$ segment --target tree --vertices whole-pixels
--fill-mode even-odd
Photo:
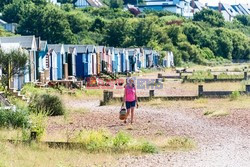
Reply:
[[[221,27],[225,25],[225,20],[223,16],[220,12],[214,10],[208,9],[203,9],[203,10],[199,12],[194,14],[193,20],[196,21],[202,21],[210,23],[212,26]]]
[[[5,86],[9,87],[9,79],[15,75],[17,74],[20,75],[24,75],[25,68],[27,68],[26,64],[28,59],[28,55],[23,52],[19,50],[15,51],[11,51],[10,53],[4,53],[1,49],[0,52],[0,65],[2,68],[2,79],[1,81],[3,86]]]
[[[111,0],[110,3],[110,7],[113,8],[122,8],[123,6],[123,2],[124,4],[123,0]]]
[[[246,26],[250,26],[250,16],[248,15],[237,15],[235,18],[242,24]]]
[[[107,26],[107,31],[105,34],[105,38],[104,40],[107,45],[117,47],[123,47],[130,46],[131,38],[133,30],[131,25],[129,24],[127,20],[119,18],[113,21],[108,25]]]
[[[9,23],[19,23],[19,22],[22,18],[24,14],[25,10],[26,8],[27,10],[27,5],[25,8],[25,3],[24,5],[23,1],[17,1],[19,2],[9,4],[5,6],[4,7],[2,14],[2,16],[3,20],[4,20]]]
[[[134,35],[136,46],[147,46],[147,45],[154,35],[155,29],[155,23],[156,18],[152,17],[154,18],[149,18],[141,19],[136,25],[135,32],[134,30]]]
[[[34,35],[39,36],[43,39],[47,40],[49,44],[50,43],[71,43],[73,44],[77,42],[76,39],[75,35],[72,33],[69,22],[68,22],[66,13],[58,7],[51,4],[48,4],[42,8],[33,4],[32,4],[28,10],[27,8],[23,19],[19,22],[18,33],[19,33],[23,35]]]

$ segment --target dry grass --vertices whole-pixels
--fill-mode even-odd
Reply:
[[[14,167],[18,166],[27,167],[31,166],[42,167],[53,167],[58,166],[62,167],[75,166],[104,166],[102,165],[111,166],[117,166],[116,159],[116,155],[104,154],[88,154],[82,151],[77,150],[55,149],[48,148],[47,146],[34,144],[30,146],[18,145],[17,146],[9,143],[0,142],[0,167]]]
[[[213,111],[209,110],[210,111],[205,111],[203,114],[206,116],[213,117],[217,117],[226,116],[230,114],[228,111],[222,110]]]
[[[167,137],[161,136],[155,139],[154,140],[154,141],[158,147],[162,148],[163,151],[188,151],[196,148],[197,146],[197,144],[194,140],[194,139],[184,136],[173,136]]]

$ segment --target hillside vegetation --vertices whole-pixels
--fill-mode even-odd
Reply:
[[[242,59],[250,60],[250,16],[238,16],[232,23],[226,22],[220,13],[212,10],[205,10],[195,15],[193,20],[188,19],[165,12],[158,12],[148,11],[140,17],[135,17],[127,11],[117,8],[111,8],[107,7],[98,9],[94,8],[75,9],[71,4],[63,4],[61,7],[48,3],[44,0],[26,0],[22,1],[16,0],[15,3],[6,4],[2,10],[3,16],[1,18],[8,22],[14,22],[19,24],[18,30],[18,34],[25,35],[34,35],[39,36],[50,43],[92,44],[119,47],[151,47],[161,52],[170,50],[174,52],[176,65],[180,65],[185,62],[192,62],[197,64],[210,65],[226,61]]]

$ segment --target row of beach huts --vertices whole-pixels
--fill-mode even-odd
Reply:
[[[0,37],[0,49],[7,53],[13,50],[21,50],[27,53],[29,57],[26,70],[23,74],[16,74],[11,79],[10,88],[20,90],[25,83],[46,83],[50,81],[84,80],[88,77],[93,76],[97,76],[103,73],[115,74],[120,73],[136,72],[144,68],[149,68],[162,66],[165,67],[170,67],[174,65],[173,54],[172,52],[166,52],[165,57],[161,60],[158,52],[149,48],[118,48],[101,46],[87,45],[49,44],[47,42],[33,36],[16,36],[12,37]],[[1,76],[1,64],[0,66],[0,78]]]

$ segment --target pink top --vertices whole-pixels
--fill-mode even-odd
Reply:
[[[136,95],[135,97],[136,94],[136,90],[135,86],[132,87],[128,85],[125,86],[126,101],[131,102],[136,100]]]

